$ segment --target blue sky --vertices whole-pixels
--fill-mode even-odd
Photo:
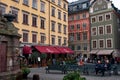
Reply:
[[[112,0],[110,1],[114,1],[113,2],[116,8],[117,7],[119,10],[120,8],[120,0]],[[78,0],[68,0],[68,2],[71,2],[76,1]]]

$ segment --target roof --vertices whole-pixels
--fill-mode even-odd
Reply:
[[[81,11],[88,10],[89,10],[90,0],[79,0],[68,4],[68,14],[73,14]],[[86,4],[86,7],[83,8],[83,4]]]
[[[111,3],[111,5],[116,12],[120,14],[120,10],[116,7],[115,7],[113,3]],[[90,5],[91,7],[94,3],[95,1],[96,3],[96,0],[94,0]],[[105,0],[109,2],[111,1],[109,0]]]
[[[69,6],[77,4],[84,3],[89,1],[91,0],[80,0],[76,1],[69,3]]]

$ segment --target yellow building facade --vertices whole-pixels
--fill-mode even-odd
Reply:
[[[39,44],[44,45],[48,45],[63,46],[63,45],[67,46],[68,36],[68,2],[65,0],[0,0],[0,12],[4,15],[6,13],[11,13],[16,15],[16,18],[13,23],[19,29],[19,33],[23,36],[22,37],[20,40],[22,45],[35,45]]]

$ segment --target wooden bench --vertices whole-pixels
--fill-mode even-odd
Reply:
[[[49,65],[46,69],[46,73],[49,73],[51,69],[52,70],[60,71],[65,74],[65,66],[63,65]]]

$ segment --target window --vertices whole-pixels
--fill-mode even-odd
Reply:
[[[36,33],[32,33],[32,41],[33,43],[37,43],[37,34]]]
[[[40,18],[40,27],[41,29],[45,29],[45,18],[41,17]]]
[[[83,40],[87,40],[87,32],[83,32]]]
[[[23,0],[23,4],[28,5],[29,1],[28,3],[29,0]]]
[[[28,32],[23,32],[23,42],[28,42]]]
[[[63,25],[64,29],[64,34],[68,33],[67,32],[67,26],[65,25]]]
[[[86,23],[83,23],[83,29],[86,29]]]
[[[58,5],[61,6],[61,0],[58,0]]]
[[[104,33],[104,27],[103,26],[99,26],[99,35],[103,35]]]
[[[86,13],[83,13],[82,17],[83,15],[83,19],[86,18]]]
[[[55,2],[55,0],[50,0],[53,2]]]
[[[51,14],[54,18],[55,16],[55,7],[52,7],[52,12]]]
[[[85,9],[83,8],[87,8],[87,3],[83,3],[85,4],[82,4],[82,8]]]
[[[55,32],[55,22],[53,20],[51,23],[51,30]]]
[[[80,32],[77,32],[76,34],[77,40],[80,40]]]
[[[91,31],[92,35],[93,36],[97,35],[97,28],[95,27],[93,27]]]
[[[62,38],[64,39],[64,41],[63,45],[67,45],[67,38],[66,37]]]
[[[23,24],[27,24],[28,26],[28,13],[23,12]]]
[[[91,19],[91,23],[95,23],[96,21],[96,17],[92,17]]]
[[[75,50],[75,45],[70,45],[70,48],[73,50]]]
[[[70,33],[69,35],[69,39],[70,41],[74,41],[74,33]]]
[[[99,40],[99,48],[104,48],[104,40]]]
[[[66,21],[66,13],[64,13],[64,21]]]
[[[70,16],[69,21],[73,21],[74,20],[74,16]]]
[[[62,24],[58,23],[58,33],[61,33],[61,25]]]
[[[58,10],[58,19],[61,19],[61,12],[62,11]]]
[[[18,2],[20,1],[18,0],[12,0]]]
[[[81,50],[81,46],[79,45],[77,45],[77,50]]]
[[[32,3],[32,7],[36,9],[37,9],[37,0],[33,0]]]
[[[103,16],[101,14],[99,17],[98,15],[98,20],[99,22],[103,21]]]
[[[45,12],[45,2],[41,1],[40,10],[41,12]]]
[[[41,44],[45,44],[46,37],[44,33],[40,33],[40,38]]]
[[[5,14],[6,10],[6,6],[2,5],[1,3],[0,5],[0,13],[1,15]]]
[[[15,16],[14,22],[18,22],[18,10],[16,9],[11,8],[12,14],[16,15]]]
[[[70,25],[70,30],[74,30],[74,25]]]
[[[61,45],[61,37],[58,37],[58,45]]]
[[[32,26],[37,27],[37,16],[33,15],[32,16]]]
[[[108,39],[106,40],[107,44],[106,43],[107,47],[108,48],[112,48],[112,39]]]
[[[55,36],[53,34],[51,38],[52,38],[51,42],[52,40],[52,45],[55,45]]]
[[[87,43],[84,43],[83,45],[83,49],[86,50],[87,50]]]
[[[76,20],[80,20],[80,15],[76,15]]]
[[[111,14],[109,13],[107,14],[105,14],[105,20],[108,21],[106,20],[111,20]]]
[[[65,10],[66,8],[66,4],[64,2],[63,7]]]
[[[106,34],[112,34],[112,28],[111,23],[110,25],[106,25]]]
[[[92,48],[96,49],[97,47],[97,42],[98,41],[94,40],[92,42]]]
[[[77,30],[80,30],[80,24],[75,25],[77,26]]]

